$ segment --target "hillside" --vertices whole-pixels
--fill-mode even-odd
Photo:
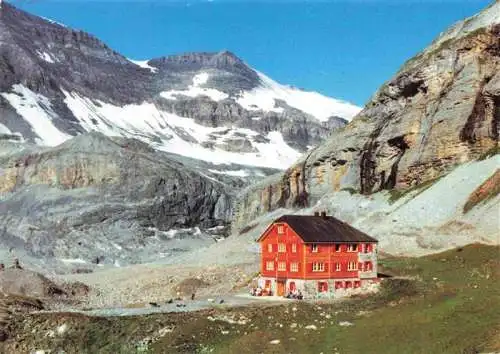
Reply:
[[[488,218],[480,218],[481,212],[473,207],[464,212],[462,207],[468,195],[494,174],[498,166],[498,145],[500,110],[500,5],[498,0],[478,15],[461,22],[445,32],[426,49],[403,65],[399,72],[378,90],[363,110],[346,126],[336,131],[324,142],[306,154],[283,174],[278,174],[250,187],[242,193],[237,204],[234,225],[236,231],[250,225],[256,218],[277,210],[326,209],[331,213],[357,225],[382,241],[384,245],[394,252],[397,244],[411,252],[426,249],[440,249],[458,242],[469,242],[474,239],[498,242],[498,219],[494,216],[498,206],[498,190],[488,198],[488,206],[484,206]],[[437,241],[446,234],[448,241],[429,247],[434,234]],[[452,180],[453,189],[445,187],[444,175]],[[429,198],[420,200],[425,195],[411,192],[422,191],[433,185],[426,192]],[[404,202],[394,203],[397,198],[404,195]],[[489,162],[474,163],[489,157]],[[414,248],[415,243],[423,243]]]
[[[0,345],[5,352],[30,352],[37,350],[89,353],[101,352],[112,353],[144,352],[149,353],[257,353],[368,353],[491,353],[500,351],[499,332],[500,313],[491,310],[500,307],[499,288],[500,283],[498,247],[479,245],[472,245],[431,256],[416,258],[390,258],[382,262],[383,272],[394,277],[386,279],[380,294],[333,303],[286,302],[280,305],[258,305],[233,308],[215,304],[209,309],[196,312],[185,312],[139,316],[119,316],[97,317],[68,313],[53,313],[19,314],[13,318],[12,327],[13,338]]]

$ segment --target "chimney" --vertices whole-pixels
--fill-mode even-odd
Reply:
[[[326,211],[322,211],[321,213],[321,217],[326,218],[327,214],[326,215]]]
[[[320,215],[318,211],[315,211],[314,214],[314,216],[319,216]]]

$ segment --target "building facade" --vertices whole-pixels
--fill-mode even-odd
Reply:
[[[370,288],[378,282],[377,275],[377,240],[331,216],[316,213],[315,215],[286,215],[274,221],[259,238],[261,253],[260,276],[258,282],[259,288],[270,290],[274,295],[285,296],[290,293],[301,292],[305,298],[342,296],[357,289],[361,290]]]

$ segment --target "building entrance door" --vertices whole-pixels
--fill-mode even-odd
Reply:
[[[277,296],[284,296],[285,294],[285,285],[286,281],[284,280],[278,280],[277,285]]]

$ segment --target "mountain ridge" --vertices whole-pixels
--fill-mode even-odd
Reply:
[[[298,156],[327,137],[331,131],[345,124],[344,118],[350,119],[360,108],[346,102],[281,85],[253,69],[233,53],[228,51],[178,54],[138,62],[127,58],[110,48],[96,37],[26,13],[4,2],[0,22],[10,30],[0,33],[0,73],[4,78],[0,87],[0,129],[10,136],[17,135],[25,140],[46,145],[54,145],[76,135],[95,130],[108,135],[127,136],[142,140],[162,150],[215,163],[235,163],[253,166],[284,168],[298,158]],[[219,133],[228,129],[227,134]]]

